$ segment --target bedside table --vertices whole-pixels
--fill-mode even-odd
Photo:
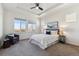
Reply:
[[[66,37],[65,35],[59,35],[59,39],[58,37],[60,43],[65,43]]]

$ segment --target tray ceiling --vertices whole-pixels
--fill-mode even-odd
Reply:
[[[4,3],[3,6],[5,9],[16,11],[16,10],[19,11],[19,10],[25,12],[26,12],[26,11],[36,15],[40,15],[48,11],[51,11],[49,10],[57,7],[61,5],[61,3],[40,3],[40,7],[41,7],[45,10],[42,11],[38,9],[35,8],[33,9],[30,8],[35,6],[35,4],[33,3]]]

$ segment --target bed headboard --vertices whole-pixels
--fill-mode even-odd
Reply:
[[[59,25],[58,21],[53,21],[55,22],[51,22],[47,23],[47,29],[45,30],[53,31],[57,31],[57,34],[59,34]]]

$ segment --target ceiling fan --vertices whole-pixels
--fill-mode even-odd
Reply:
[[[40,9],[42,12],[43,10],[43,8],[39,6],[39,3],[35,3],[35,6],[33,7],[31,7],[31,9],[35,9],[33,8]]]

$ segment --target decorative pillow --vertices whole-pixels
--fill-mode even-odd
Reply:
[[[51,35],[57,35],[57,31],[51,31]]]

